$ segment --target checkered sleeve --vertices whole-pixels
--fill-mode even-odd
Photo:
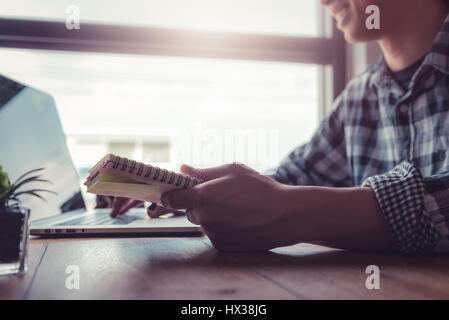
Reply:
[[[375,194],[392,237],[401,252],[407,254],[418,254],[433,251],[449,251],[448,233],[449,213],[449,173],[423,178],[418,168],[409,162],[403,162],[388,173],[371,177],[365,180],[362,186],[371,187]]]
[[[351,186],[352,181],[349,173],[346,154],[344,131],[344,96],[343,94],[338,97],[334,103],[334,110],[322,123],[310,141],[310,142],[295,149],[286,157],[276,169],[265,173],[280,183],[292,185],[314,185],[340,187],[345,186]]]

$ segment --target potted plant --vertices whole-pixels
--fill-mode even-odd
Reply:
[[[22,175],[11,185],[7,173],[3,171],[0,165],[0,274],[10,274],[19,273],[25,271],[26,267],[25,261],[28,238],[28,222],[30,209],[20,206],[20,197],[24,195],[30,195],[45,200],[39,193],[44,192],[54,193],[48,190],[43,189],[29,188],[24,190],[24,187],[33,182],[49,183],[49,181],[41,178],[41,174],[36,174],[44,168],[41,168],[29,171]]]

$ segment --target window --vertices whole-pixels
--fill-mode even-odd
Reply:
[[[76,5],[80,10],[81,22],[135,26],[139,26],[204,31],[214,31],[261,34],[287,35],[316,37],[321,35],[320,22],[317,18],[320,9],[318,0],[179,0],[107,0],[46,0],[44,5],[40,2],[33,0],[22,0],[18,1],[0,1],[3,17],[11,17],[23,19],[65,21],[66,17],[66,11],[69,5]]]
[[[5,1],[0,22],[0,66],[3,74],[49,93],[55,98],[74,161],[82,174],[108,151],[175,169],[182,163],[207,166],[238,160],[260,170],[274,165],[292,148],[308,140],[325,112],[323,96],[331,89],[335,96],[344,85],[344,47],[341,35],[336,33],[329,39],[325,24],[329,20],[318,6],[318,1],[302,0],[233,0],[183,1],[179,0],[123,1],[68,1],[52,0],[43,5],[33,1]],[[81,17],[81,30],[66,30],[65,25],[66,5],[79,5]]]

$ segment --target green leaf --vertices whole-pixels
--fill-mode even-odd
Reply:
[[[6,172],[3,171],[1,165],[0,168],[0,195],[3,195],[10,187],[10,183],[9,178]]]
[[[44,201],[45,203],[46,201],[47,200],[40,195],[34,192],[27,192],[26,194],[34,196]]]
[[[53,191],[44,189],[30,189],[32,190],[27,190],[15,193],[14,196],[14,198],[16,198],[21,195],[26,194],[30,194],[40,192],[45,192],[50,193],[56,195],[57,193]]]
[[[20,183],[15,182],[4,195],[1,196],[4,198],[8,198],[13,195],[14,195],[17,190],[24,185],[31,182],[37,182],[52,183],[47,180],[43,179],[40,179],[40,175],[36,176],[33,176],[25,179],[19,182]]]
[[[47,183],[51,184],[51,182],[45,179],[42,179],[40,174],[32,175],[34,173],[44,170],[44,168],[39,168],[37,169],[31,170],[22,175],[11,185],[8,179],[8,187],[4,189],[0,189],[0,203],[6,203],[11,200],[20,202],[18,196],[26,194],[34,196],[46,201],[38,192],[46,192],[56,194],[53,191],[41,189],[32,189],[23,191],[19,191],[20,188],[29,183],[36,182]],[[2,172],[0,166],[0,173]]]
[[[30,174],[35,172],[44,170],[44,168],[40,168],[32,170],[31,170],[27,172],[22,175],[17,179],[16,180],[14,183],[15,184],[19,183],[20,181],[28,175],[30,175]]]

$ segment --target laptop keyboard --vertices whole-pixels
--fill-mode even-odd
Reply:
[[[84,216],[72,219],[55,225],[55,226],[78,225],[121,225],[128,224],[137,219],[139,217],[125,216],[120,216],[116,218],[112,218],[106,214],[92,214],[90,215]]]

